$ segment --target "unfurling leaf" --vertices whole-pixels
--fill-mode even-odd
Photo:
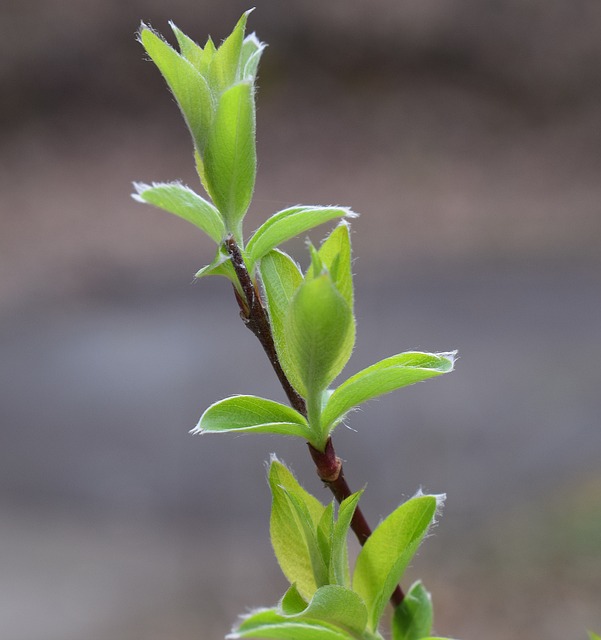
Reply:
[[[296,499],[297,504],[304,505],[310,521],[316,530],[325,508],[319,501],[303,489],[285,465],[273,457],[269,470],[269,482],[272,494],[272,506],[270,524],[271,541],[278,562],[284,574],[290,582],[295,584],[300,595],[307,601],[311,599],[318,587],[313,567],[314,554],[309,546],[313,541],[306,538],[306,522],[302,523],[297,515],[298,511],[291,502],[290,497]]]
[[[293,619],[282,615],[275,609],[267,609],[252,613],[244,619],[236,629],[226,636],[226,640],[235,640],[243,638],[256,638],[286,640],[356,640],[356,636],[347,631],[325,622]]]
[[[210,89],[206,81],[190,61],[178,53],[156,33],[142,23],[139,34],[140,41],[153,61],[157,66],[164,77],[178,104],[198,150],[202,153],[208,137],[210,124],[213,117],[213,100]]]
[[[244,35],[248,16],[252,11],[252,9],[245,12],[240,19],[232,32],[223,42],[212,57],[211,63],[208,74],[209,78],[209,84],[214,94],[218,95],[234,84],[237,80],[241,59],[241,55],[243,47]]]
[[[297,392],[303,395],[304,386],[293,364],[285,326],[285,320],[291,300],[303,281],[303,276],[298,266],[291,257],[279,250],[272,250],[262,258],[260,266],[261,278],[265,291],[269,316],[275,345],[280,363],[288,379]]]
[[[365,633],[367,621],[367,611],[360,597],[351,590],[335,585],[327,585],[318,589],[305,609],[288,615],[283,609],[260,610],[244,619],[236,630],[228,637],[235,638],[249,637],[303,639],[312,640],[320,638],[354,640],[358,638],[373,640],[382,636]],[[298,595],[293,594],[299,605]]]
[[[306,420],[300,413],[289,407],[273,401],[254,396],[238,395],[217,402],[212,405],[203,413],[198,424],[191,432],[195,434],[202,433],[253,432],[297,436],[306,440],[311,434]]]
[[[435,354],[416,352],[407,352],[387,358],[359,372],[340,385],[331,395],[322,415],[322,428],[332,430],[349,410],[371,399],[381,396],[399,388],[453,371],[455,352]]]
[[[392,626],[393,636],[393,640],[421,640],[426,637],[431,633],[433,620],[433,614],[431,596],[422,583],[418,581],[412,585],[402,602],[395,608]]]
[[[292,365],[308,396],[321,393],[340,372],[350,357],[354,345],[355,325],[352,310],[346,301],[336,288],[329,273],[325,272],[311,280],[305,280],[297,290],[290,304],[284,325],[284,330],[289,342],[289,352]]]
[[[330,583],[348,587],[351,585],[349,570],[347,537],[352,518],[354,514],[363,490],[355,493],[343,500],[338,509],[338,517],[334,525],[332,536],[332,545],[330,557],[329,573]]]
[[[353,588],[363,599],[369,611],[369,628],[375,630],[388,600],[392,594],[404,571],[434,519],[439,499],[434,495],[414,497],[400,506],[378,525],[366,542],[358,555],[353,577]]]
[[[197,271],[194,277],[198,279],[208,276],[222,276],[230,280],[242,298],[245,296],[232,264],[229,254],[223,245],[219,245],[215,257],[211,263]]]
[[[350,237],[350,224],[344,219],[330,234],[320,246],[317,255],[322,266],[328,270],[336,287],[352,309],[354,303],[352,273],[352,261]]]
[[[229,88],[221,95],[202,158],[203,162],[204,179],[210,196],[224,218],[228,231],[232,232],[237,240],[241,243],[242,236],[241,223],[250,203],[254,189],[256,169],[254,89],[251,82],[242,82]]]

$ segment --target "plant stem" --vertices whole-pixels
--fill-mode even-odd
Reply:
[[[224,242],[244,294],[243,299],[234,286],[235,295],[240,309],[240,316],[244,323],[259,340],[285,392],[292,407],[307,418],[307,407],[305,401],[292,386],[281,366],[275,346],[268,316],[256,284],[251,278],[238,245],[233,236],[229,235]],[[318,476],[330,490],[339,503],[353,494],[344,476],[341,459],[336,455],[331,438],[328,438],[323,453],[308,443],[309,451],[316,466]],[[351,521],[351,527],[362,547],[372,532],[358,505]],[[390,598],[393,607],[397,606],[404,600],[404,593],[398,585]]]

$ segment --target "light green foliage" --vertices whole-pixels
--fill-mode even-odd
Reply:
[[[345,220],[340,223],[324,241],[316,253],[311,245],[312,263],[313,270],[309,269],[306,275],[307,278],[316,277],[324,268],[328,270],[337,289],[352,310],[354,303],[352,272],[352,261],[350,237],[350,225]]]
[[[198,150],[202,153],[207,139],[211,121],[213,117],[214,101],[207,81],[188,60],[179,54],[156,33],[142,23],[139,34],[140,41],[153,61],[162,73],[178,104]]]
[[[412,585],[401,604],[395,608],[392,625],[393,640],[420,640],[426,637],[431,633],[433,620],[433,614],[432,603],[430,594],[425,588],[422,583],[418,581]]]
[[[239,395],[224,399],[211,405],[202,415],[198,424],[191,432],[195,434],[200,433],[240,432],[275,433],[285,435],[295,435],[305,439],[311,436],[306,419],[292,408],[270,400],[254,396]]]
[[[264,223],[260,226],[249,241],[247,247],[247,253],[250,265],[252,265],[270,251],[289,239],[293,238],[306,231],[338,217],[355,217],[356,215],[349,208],[335,207],[299,206],[294,207],[283,210],[273,215]]]
[[[310,280],[305,280],[292,298],[285,321],[285,332],[288,338],[291,360],[298,376],[302,380],[304,395],[310,400],[322,392],[340,372],[350,357],[354,343],[354,333],[355,325],[352,310],[337,289],[330,275],[325,269],[320,275]],[[311,423],[312,416],[308,416]]]
[[[203,231],[218,244],[222,241],[226,233],[224,223],[217,209],[209,202],[184,185],[176,182],[170,183],[155,183],[148,185],[141,183],[134,183],[137,193],[132,197],[141,202],[145,202],[165,210],[191,223]]]
[[[404,569],[433,519],[437,504],[435,496],[419,496],[402,505],[378,527],[372,536],[376,536],[377,546],[365,547],[358,559],[351,588],[348,564],[347,537],[350,522],[362,492],[354,494],[342,502],[335,517],[333,505],[325,507],[301,487],[291,472],[274,457],[270,463],[269,482],[272,494],[271,534],[273,547],[281,568],[292,584],[276,608],[254,612],[244,619],[230,637],[302,638],[310,631],[327,638],[334,637],[368,640],[381,639],[378,628],[384,605],[396,582],[392,582]],[[430,633],[431,619],[428,615],[429,596],[418,583],[408,594],[409,599],[395,619],[396,630],[394,640],[418,640]]]
[[[357,559],[353,580],[353,588],[365,601],[369,614],[369,625],[371,629],[376,629],[386,604],[428,529],[433,522],[437,508],[437,498],[433,496],[417,496],[401,505],[379,524],[361,550]]]
[[[598,635],[598,634],[591,632],[589,632],[589,639],[592,640],[601,640],[601,636]]]
[[[357,507],[358,502],[364,491],[362,490],[353,494],[341,502],[338,512],[338,517],[334,525],[332,533],[331,544],[329,574],[329,582],[332,584],[338,584],[343,586],[350,587],[351,583],[348,561],[348,554],[347,537],[352,518]]]
[[[208,276],[222,276],[227,278],[234,285],[240,296],[244,295],[239,281],[234,270],[229,254],[223,245],[219,245],[215,256],[212,262],[196,272],[194,277],[197,279]]]
[[[199,173],[201,180],[223,219],[226,229],[242,242],[241,222],[250,203],[254,187],[256,168],[254,84],[257,67],[264,45],[253,36],[243,37],[249,12],[246,12],[226,40],[217,50],[210,39],[203,49],[171,23],[181,52],[176,51],[156,33],[143,24],[139,33],[140,41],[165,78],[180,108],[193,138]],[[218,238],[212,237],[220,243],[222,235]]]
[[[242,220],[249,206],[254,188],[256,168],[255,133],[255,114],[253,88],[250,82],[242,82],[227,89],[220,98],[218,106],[209,134],[203,159],[205,186],[223,216],[227,227],[234,235],[238,242],[242,241]]]
[[[272,459],[269,472],[269,482],[272,494],[272,506],[270,524],[271,541],[278,562],[283,572],[290,582],[295,584],[302,597],[309,600],[318,587],[311,558],[315,555],[311,545],[316,544],[316,539],[306,538],[306,529],[299,520],[297,505],[302,503],[309,516],[314,528],[316,528],[323,514],[324,508],[319,501],[302,489],[290,471],[275,459]],[[296,497],[296,505],[290,501],[289,496]]]
[[[277,371],[278,363],[287,379],[282,382],[296,410],[272,400],[241,394],[214,403],[202,415],[193,433],[268,433],[300,437],[317,450],[336,459],[328,437],[349,411],[365,402],[405,386],[452,371],[455,353],[408,352],[389,357],[355,374],[335,389],[328,389],[349,360],[355,343],[355,322],[349,219],[356,215],[347,207],[298,205],[277,212],[264,222],[244,246],[243,221],[253,195],[256,173],[255,79],[264,46],[253,33],[245,37],[248,10],[218,48],[209,37],[203,48],[170,22],[178,51],[143,23],[138,38],[164,77],[182,113],[193,140],[196,169],[210,202],[179,182],[136,184],[134,198],[176,215],[203,231],[218,245],[214,259],[196,273],[196,278],[217,274],[233,282],[244,321],[260,339]],[[433,521],[439,500],[434,496],[418,496],[401,505],[376,528],[359,553],[353,573],[349,567],[347,537],[362,491],[349,496],[336,508],[334,502],[325,506],[301,487],[291,472],[273,457],[268,471],[272,498],[270,533],[275,556],[291,585],[275,608],[257,610],[246,616],[227,638],[278,638],[284,640],[384,640],[378,629],[388,599]],[[433,613],[429,595],[420,583],[415,584],[393,616],[393,640],[445,640],[430,637]],[[317,249],[309,242],[310,264],[305,273],[279,246],[297,235],[336,219],[342,219]],[[337,496],[349,494],[347,485],[334,491]],[[319,474],[333,484],[342,478]],[[296,399],[289,385],[302,397]],[[591,632],[589,640],[601,640]]]
[[[280,363],[288,379],[294,388],[301,394],[304,389],[302,381],[293,364],[286,332],[286,318],[290,304],[296,292],[303,280],[303,276],[298,266],[291,257],[279,250],[272,250],[261,259],[261,273],[273,336]]]
[[[455,352],[435,354],[416,352],[407,352],[387,358],[359,372],[340,385],[329,398],[322,417],[322,424],[324,429],[329,428],[333,429],[349,410],[371,399],[381,396],[399,388],[453,371]]]

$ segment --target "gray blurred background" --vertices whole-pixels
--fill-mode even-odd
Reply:
[[[586,628],[601,630],[601,250],[601,4],[596,0],[425,0],[303,1],[258,0],[249,24],[269,45],[261,66],[258,117],[259,176],[247,231],[277,210],[296,203],[348,205],[363,215],[354,223],[358,340],[349,373],[400,350],[460,350],[457,372],[369,404],[335,438],[354,488],[368,484],[363,507],[373,524],[418,488],[449,494],[445,514],[403,583],[421,575],[435,596],[438,633],[460,638],[584,640]],[[267,530],[269,503],[264,464],[271,450],[290,463],[309,489],[328,501],[301,442],[265,437],[192,437],[187,433],[207,405],[231,393],[253,393],[283,399],[257,342],[240,322],[229,285],[215,278],[192,285],[192,274],[213,257],[211,242],[183,222],[130,200],[130,182],[181,179],[197,189],[187,132],[157,70],[146,60],[133,34],[142,18],[165,33],[169,17],[195,39],[223,39],[248,4],[232,0],[60,0],[5,2],[0,5],[0,355],[0,635],[7,640],[181,640],[222,638],[245,607],[273,604],[286,587],[270,551]],[[288,248],[306,264],[302,238]],[[329,230],[323,227],[311,236],[316,243]]]

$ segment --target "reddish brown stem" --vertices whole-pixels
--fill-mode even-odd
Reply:
[[[244,323],[259,340],[293,408],[306,417],[307,413],[305,401],[292,386],[281,366],[275,346],[268,316],[256,284],[250,276],[239,247],[231,234],[226,238],[225,243],[242,290],[243,295],[234,287],[235,294],[240,310],[240,315]],[[331,438],[328,438],[324,451],[320,451],[308,443],[309,451],[316,466],[318,476],[330,490],[339,503],[353,494],[343,474],[342,461],[336,455]],[[360,508],[357,506],[351,521],[351,527],[361,545],[365,544],[372,532]],[[404,594],[400,586],[397,586],[390,599],[393,606],[397,606],[404,600]]]

